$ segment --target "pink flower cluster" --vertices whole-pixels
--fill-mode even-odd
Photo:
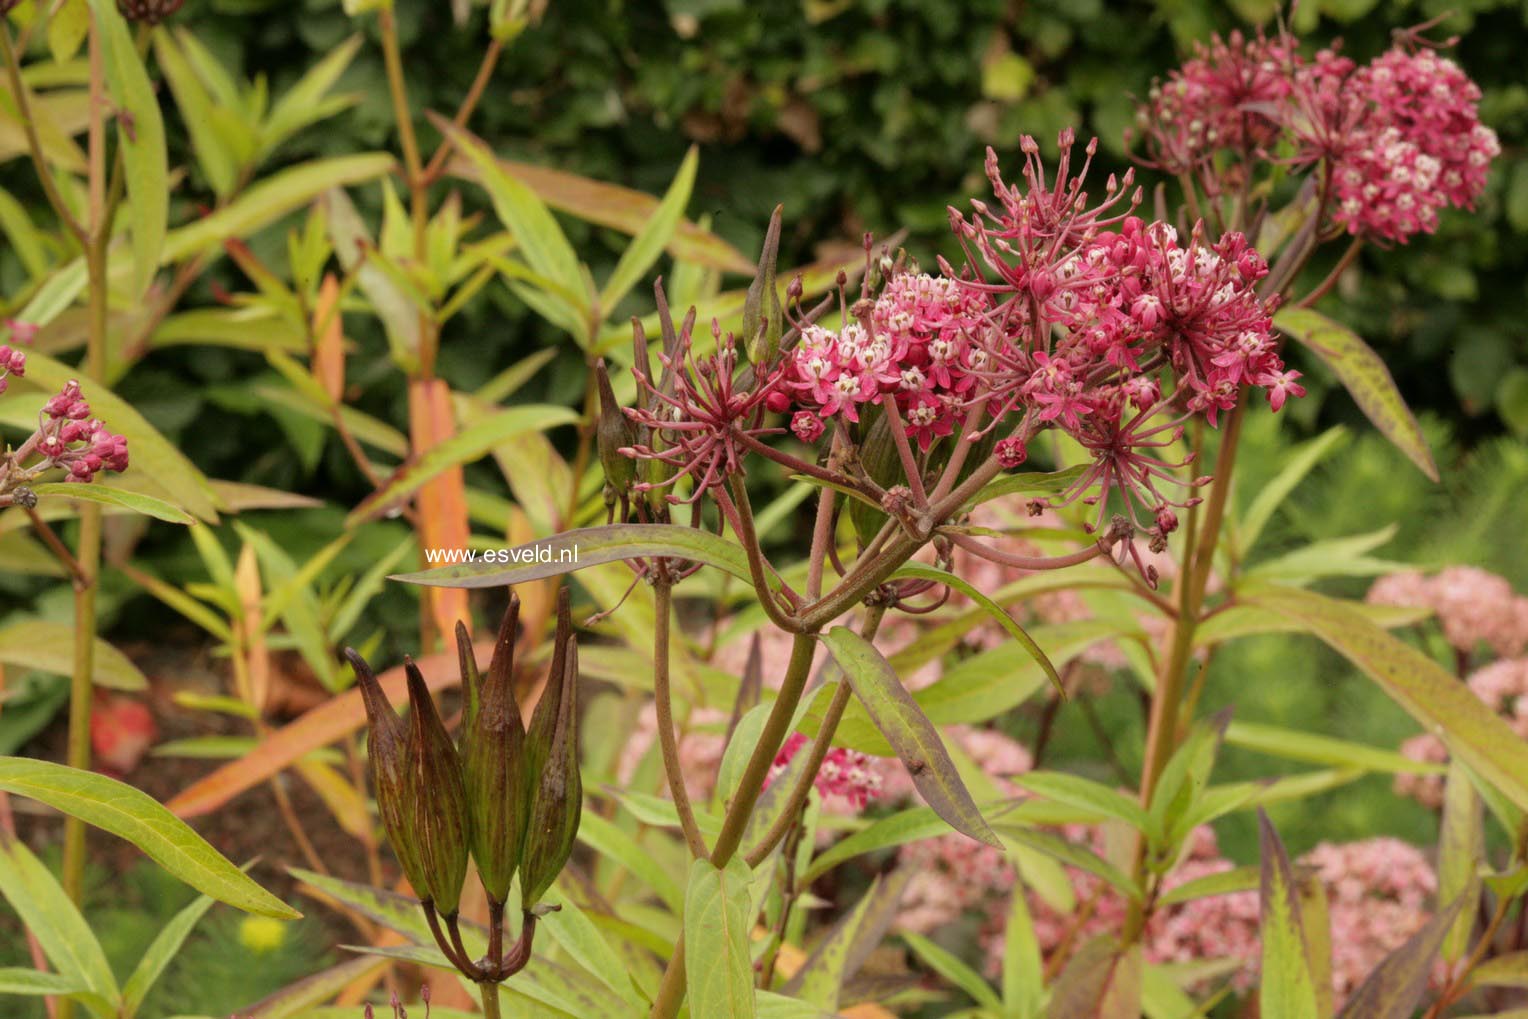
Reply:
[[[12,375],[21,377],[25,375],[26,353],[7,344],[0,344],[0,393],[4,393],[8,385],[8,378]],[[24,344],[29,343],[35,338],[37,327],[30,323],[8,319],[3,324],[11,342]]]
[[[1316,872],[1328,897],[1333,951],[1333,991],[1340,1005],[1388,954],[1400,946],[1428,917],[1427,902],[1436,893],[1436,878],[1421,851],[1397,839],[1380,838],[1351,843],[1319,845],[1299,861]],[[903,847],[898,861],[913,871],[897,921],[901,929],[930,933],[967,914],[979,914],[987,971],[996,974],[1001,965],[1009,906],[1006,899],[1016,885],[1016,873],[1002,853],[954,834]],[[1244,990],[1254,985],[1260,949],[1258,891],[1247,890],[1193,899],[1155,912],[1143,942],[1147,960],[1158,964],[1228,959],[1243,963],[1232,984]],[[1046,953],[1097,934],[1117,932],[1127,913],[1126,901],[1091,874],[1069,869],[1076,909],[1061,913],[1033,890],[1026,892],[1037,939]],[[1193,834],[1186,856],[1164,883],[1164,891],[1235,868],[1233,863],[1221,856],[1212,830],[1203,827]],[[1102,849],[1102,838],[1097,830],[1071,828],[1066,836]]]
[[[1213,426],[1220,411],[1234,407],[1244,386],[1263,386],[1274,409],[1303,392],[1298,373],[1285,370],[1271,329],[1275,300],[1259,297],[1256,287],[1269,267],[1241,234],[1229,231],[1211,243],[1197,226],[1185,240],[1168,223],[1149,223],[1131,214],[1137,197],[1125,201],[1130,180],[1107,182],[1104,201],[1089,209],[1083,187],[1088,162],[1073,176],[1070,167],[1071,133],[1059,139],[1063,155],[1049,182],[1033,138],[1022,139],[1024,187],[1006,184],[990,150],[987,169],[1000,209],[976,201],[971,218],[952,211],[952,223],[967,252],[971,277],[961,283],[992,301],[991,326],[978,336],[987,353],[977,389],[996,420],[1015,408],[1032,414],[1035,422],[1062,428],[1094,454],[1094,467],[1071,489],[1071,499],[1097,489],[1101,523],[1111,491],[1121,491],[1130,506],[1145,505],[1162,535],[1177,526],[1171,507],[1189,504],[1162,489],[1183,482],[1152,451],[1172,444],[1190,415],[1203,415]],[[1160,369],[1171,367],[1174,387],[1164,394]]]
[[[797,412],[791,427],[803,441],[814,442],[823,433],[823,419],[839,415],[847,422],[858,422],[861,404],[881,404],[890,396],[909,433],[923,451],[958,427],[965,417],[965,401],[975,388],[984,357],[976,340],[985,326],[985,298],[946,278],[905,272],[890,277],[863,323],[850,323],[836,333],[812,324],[803,331],[800,343],[784,362],[785,386],[802,410]]]
[[[1414,233],[1435,231],[1438,212],[1446,206],[1471,208],[1485,187],[1488,165],[1501,151],[1495,132],[1478,121],[1479,88],[1455,63],[1426,48],[1415,51],[1397,46],[1355,72],[1340,87],[1347,102],[1359,105],[1358,130],[1348,134],[1334,165],[1335,219],[1351,233],[1404,242]]]
[[[1196,43],[1194,56],[1169,74],[1167,82],[1154,84],[1145,103],[1138,112],[1138,121],[1145,130],[1150,164],[1174,175],[1196,171],[1220,150],[1251,152],[1267,147],[1282,131],[1274,113],[1294,89],[1288,69],[1298,58],[1289,39],[1248,38],[1238,31],[1223,39],[1216,34],[1208,44]]]
[[[1464,565],[1444,569],[1430,577],[1415,571],[1402,571],[1382,577],[1371,586],[1366,599],[1371,603],[1426,608],[1434,612],[1449,643],[1463,655],[1473,655],[1484,644],[1499,657],[1516,657],[1528,650],[1528,597],[1516,594],[1507,580],[1486,570]]]
[[[1296,147],[1295,166],[1327,163],[1331,190],[1325,195],[1334,223],[1351,234],[1403,243],[1416,233],[1435,231],[1440,210],[1447,206],[1471,208],[1484,188],[1489,164],[1501,151],[1495,132],[1479,122],[1480,89],[1464,71],[1414,34],[1363,67],[1331,48],[1308,60],[1300,56],[1293,36],[1247,38],[1236,32],[1225,40],[1217,38],[1153,89],[1137,115],[1146,143],[1146,163],[1175,174],[1191,174],[1213,194],[1228,178],[1215,167],[1216,154],[1230,151],[1242,160],[1277,158],[1277,143],[1286,138]]]
[[[836,747],[828,749],[814,780],[814,787],[824,799],[834,798],[841,800],[855,813],[880,794],[881,778],[875,769],[873,760],[867,754],[847,748]],[[778,752],[766,780],[765,788],[783,773],[800,750],[808,744],[808,738],[798,731],[789,737]]]

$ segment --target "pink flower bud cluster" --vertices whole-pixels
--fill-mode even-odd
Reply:
[[[25,375],[26,355],[24,351],[18,350],[8,344],[0,344],[0,394],[6,391],[10,375],[21,377]],[[35,325],[12,319],[4,320],[4,327],[13,343],[28,344],[34,339],[37,330]]]
[[[89,483],[102,470],[117,472],[125,471],[129,462],[126,437],[110,432],[102,421],[91,417],[91,409],[83,396],[78,382],[70,381],[44,404],[36,431],[0,463],[0,505],[10,505],[17,497],[16,492],[35,482],[48,471],[59,467],[66,472],[65,482]],[[25,368],[24,354],[0,345],[0,359],[17,375]]]
[[[881,790],[881,778],[875,769],[873,759],[861,752],[846,748],[835,747],[828,750],[814,780],[814,786],[824,800],[835,799],[840,800],[849,807],[851,812],[862,810],[869,801],[878,797]],[[798,753],[809,742],[807,736],[798,732],[792,734],[784,743],[775,758],[765,784],[766,788],[784,772]]]
[[[84,399],[78,382],[70,380],[60,392],[48,400],[43,409],[44,416],[35,439],[35,449],[49,465],[63,467],[68,473],[65,481],[87,483],[102,470],[121,472],[128,467],[127,439],[123,436],[111,433],[100,419],[90,418],[90,406]]]
[[[1257,151],[1272,143],[1281,131],[1276,112],[1294,88],[1288,69],[1297,58],[1290,39],[1269,39],[1260,34],[1250,38],[1238,31],[1223,39],[1216,34],[1208,44],[1196,43],[1194,56],[1168,75],[1166,83],[1155,83],[1138,113],[1138,125],[1144,129],[1151,164],[1175,175],[1196,171],[1222,150]]]
[[[1444,569],[1429,578],[1416,571],[1403,571],[1382,577],[1372,585],[1366,599],[1371,603],[1428,608],[1434,612],[1449,643],[1462,654],[1472,655],[1484,644],[1499,657],[1516,657],[1528,650],[1528,596],[1515,594],[1508,580],[1476,567],[1456,566]]]
[[[785,388],[802,408],[791,425],[802,441],[814,442],[823,433],[822,419],[838,415],[848,422],[858,422],[860,405],[881,403],[891,396],[909,435],[926,451],[937,438],[948,436],[965,418],[966,400],[975,389],[984,354],[975,340],[985,326],[985,298],[950,279],[906,272],[891,276],[863,323],[850,323],[836,334],[814,324],[804,329],[800,343],[785,361]]]

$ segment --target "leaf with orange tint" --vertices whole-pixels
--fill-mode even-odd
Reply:
[[[240,691],[258,716],[264,709],[269,695],[270,681],[270,661],[265,638],[265,627],[263,623],[263,594],[257,554],[253,544],[245,543],[242,548],[235,572],[235,585],[241,609],[238,628],[247,665],[248,690]]]
[[[331,401],[338,403],[342,398],[345,374],[345,355],[342,316],[339,309],[340,287],[334,275],[330,273],[324,276],[313,315],[315,346],[312,359],[312,370],[316,379]]]
[[[466,549],[469,543],[470,531],[463,469],[459,463],[439,472],[422,485],[416,497],[418,537],[421,549]],[[450,439],[456,432],[450,389],[443,379],[412,379],[409,386],[409,404],[412,453],[416,458],[425,456],[436,446]],[[425,595],[438,634],[451,635],[458,620],[471,625],[467,593],[463,590],[433,589]]]
[[[218,768],[180,793],[165,805],[182,819],[204,815],[272,777],[310,753],[363,728],[366,717],[359,691],[352,688],[265,737],[249,755]],[[447,688],[460,682],[455,649],[424,656],[417,663],[432,691]],[[401,705],[405,699],[405,673],[401,666],[386,671],[378,679],[391,701]],[[492,651],[493,640],[484,640],[474,645],[474,652],[485,662]]]
[[[503,171],[529,188],[549,207],[634,236],[645,226],[660,203],[658,199],[646,193],[543,166],[500,159],[499,165]],[[682,220],[665,248],[674,258],[751,277],[755,270],[753,262],[723,239],[687,220]],[[450,173],[463,179],[478,180],[480,172],[471,160],[458,155],[451,158]]]
[[[325,763],[315,760],[297,761],[296,769],[306,783],[320,799],[338,824],[350,835],[363,841],[371,837],[372,825],[364,792],[356,789],[341,773]]]

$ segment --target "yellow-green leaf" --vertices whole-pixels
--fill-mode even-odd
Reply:
[[[39,497],[77,500],[122,508],[168,522],[188,525],[195,522],[195,518],[162,500],[140,493],[94,483],[88,484],[60,482],[38,485],[32,489]]]
[[[698,149],[692,144],[662,201],[657,207],[623,253],[600,295],[600,310],[608,318],[619,303],[651,267],[667,245],[681,221],[692,191],[698,164]]]
[[[1261,979],[1259,994],[1260,1016],[1264,1019],[1310,1019],[1318,1015],[1317,996],[1310,968],[1302,922],[1298,891],[1290,862],[1283,846],[1266,815],[1260,811],[1262,870],[1260,901]]]
[[[701,859],[693,862],[685,898],[684,931],[687,982],[692,1015],[718,1019],[749,1019],[756,1015],[753,970],[749,949],[751,872],[740,856],[734,856],[722,870],[715,867],[709,860]]]
[[[1343,601],[1303,590],[1269,586],[1248,591],[1248,599],[1297,621],[1353,663],[1428,730],[1440,736],[1452,752],[1520,808],[1528,809],[1528,746],[1511,728],[1452,675],[1428,656],[1385,632]]]
[[[210,897],[251,913],[285,919],[297,919],[301,914],[268,893],[148,794],[105,776],[39,760],[0,756],[0,789],[41,802],[129,841],[172,874]]]
[[[67,676],[73,672],[72,644],[74,629],[72,624],[40,620],[29,620],[12,624],[0,630],[0,663]],[[97,637],[95,641],[93,681],[96,685],[124,691],[138,691],[147,689],[147,679],[127,657],[113,645]]]
[[[1001,845],[968,792],[935,727],[899,679],[890,665],[874,646],[847,627],[837,626],[821,637],[867,712],[896,752],[924,800],[951,826],[975,840],[997,847]]]
[[[133,246],[133,295],[143,295],[158,267],[167,232],[168,209],[168,165],[164,124],[156,92],[126,23],[110,0],[92,0],[96,20],[105,38],[106,71],[116,109],[119,144],[128,199]]]
[[[1290,307],[1279,311],[1274,318],[1275,326],[1311,350],[1334,372],[1372,423],[1434,482],[1439,480],[1438,468],[1417,421],[1398,390],[1388,368],[1378,354],[1347,327],[1310,309]]]

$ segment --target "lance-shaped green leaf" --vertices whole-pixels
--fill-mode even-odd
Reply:
[[[1004,608],[969,582],[948,572],[922,563],[910,562],[899,568],[894,576],[933,581],[958,590],[969,598],[1001,626],[1039,665],[1060,696],[1065,697],[1066,693],[1060,677],[1053,663],[1028,632],[1021,627]]]
[[[381,969],[387,964],[387,960],[379,956],[363,956],[336,965],[281,989],[249,1007],[244,1013],[245,1019],[293,1019],[307,1014],[311,1008],[329,1000],[345,988]]]
[[[231,193],[237,181],[237,170],[234,158],[215,127],[215,102],[183,53],[170,32],[159,32],[154,35],[154,48],[158,65],[165,77],[181,113],[181,121],[186,127],[197,161],[216,195],[224,197]]]
[[[701,859],[693,862],[685,897],[684,936],[688,990],[692,1015],[731,1019],[750,1019],[756,1015],[753,970],[749,948],[751,871],[741,857],[735,855],[722,870],[715,867],[709,860]]]
[[[41,498],[68,499],[122,508],[168,522],[189,525],[195,522],[195,518],[167,502],[145,494],[120,489],[97,483],[85,484],[57,482],[35,486],[32,491]]]
[[[172,264],[216,248],[228,239],[248,237],[293,211],[301,208],[324,192],[380,177],[394,167],[393,157],[385,153],[363,153],[311,161],[279,172],[254,185],[223,208],[170,232],[165,241],[162,258],[164,264]]]
[[[1009,912],[1004,930],[1005,939],[1001,975],[1002,1000],[1007,1012],[1019,1019],[1038,1019],[1044,994],[1044,971],[1043,954],[1028,904],[1026,888],[1021,881],[1015,883],[1010,899]]]
[[[432,448],[416,460],[408,461],[372,495],[355,508],[347,518],[346,527],[352,527],[381,514],[415,492],[431,479],[443,471],[478,459],[506,440],[527,431],[540,431],[576,421],[578,416],[566,407],[546,405],[524,405],[503,410],[476,422]]]
[[[847,627],[837,626],[822,638],[880,732],[885,736],[908,771],[922,798],[950,825],[973,839],[996,847],[1000,845],[965,786],[936,729],[901,682],[888,662],[870,643]]]
[[[440,567],[432,570],[391,576],[393,580],[430,586],[473,588],[501,587],[567,574],[587,567],[637,558],[666,557],[705,563],[746,581],[750,576],[746,557],[740,546],[700,529],[677,525],[621,524],[577,529],[511,548],[493,561]],[[773,586],[778,584],[778,578],[770,577]]]
[[[698,165],[698,148],[692,144],[683,160],[666,194],[625,250],[600,294],[600,309],[607,317],[657,260],[669,243],[681,223],[692,192]]]
[[[103,34],[107,77],[115,106],[119,146],[127,192],[133,241],[133,294],[142,296],[158,267],[167,232],[169,190],[165,130],[157,95],[126,23],[113,4],[103,0],[91,0],[96,20]]]
[[[579,673],[577,643],[572,632],[566,587],[560,601],[554,651],[547,682],[528,729],[525,744],[525,795],[529,802],[525,845],[521,866],[522,902],[529,909],[552,884],[568,860],[579,829],[582,810],[582,785],[578,755],[578,691]]]
[[[1399,948],[1387,956],[1369,975],[1343,1008],[1340,1019],[1409,1019],[1414,1015],[1427,988],[1435,958],[1449,929],[1461,915],[1472,896],[1455,896],[1448,906],[1435,915]]]
[[[0,663],[67,676],[73,672],[71,644],[73,633],[72,624],[40,620],[26,620],[0,629]],[[126,655],[106,641],[96,638],[95,643],[93,681],[99,686],[126,691],[146,690],[148,686],[148,680]]]
[[[1000,497],[1021,493],[1034,497],[1059,494],[1076,482],[1088,470],[1088,465],[1084,464],[1053,472],[1029,472],[1001,475],[988,483],[966,504],[968,508]]]
[[[1316,990],[1310,968],[1301,916],[1299,893],[1287,854],[1266,815],[1260,811],[1262,871],[1260,902],[1261,957],[1260,1014],[1264,1019],[1309,1019],[1318,1015]]]
[[[25,929],[31,932],[59,975],[81,990],[113,1002],[119,999],[118,985],[103,950],[84,919],[47,867],[18,839],[0,831],[0,893],[15,911]],[[0,758],[0,770],[10,758]]]
[[[901,936],[924,964],[952,985],[965,992],[979,1005],[995,1013],[1002,1011],[1002,1003],[992,988],[982,976],[953,953],[924,937],[912,932],[904,932]]]
[[[148,794],[107,777],[40,760],[0,757],[0,789],[42,802],[129,841],[172,874],[210,897],[250,913],[296,920],[300,914],[262,888]]]
[[[1472,982],[1479,985],[1518,988],[1528,988],[1528,950],[1513,952],[1486,960],[1471,973]]]
[[[1342,601],[1307,591],[1268,586],[1247,593],[1250,600],[1296,620],[1358,667],[1429,731],[1439,734],[1454,756],[1461,759],[1520,808],[1528,808],[1528,744],[1516,736],[1506,722],[1431,658],[1379,628]]]
[[[1445,783],[1442,821],[1440,827],[1438,873],[1438,902],[1452,902],[1476,886],[1476,877],[1484,858],[1484,828],[1483,803],[1463,764],[1452,762]],[[1457,962],[1467,949],[1475,918],[1473,909],[1465,909],[1445,935],[1441,948],[1444,959],[1450,963]]]
[[[141,958],[123,989],[123,1015],[135,1016],[149,992],[179,951],[192,930],[214,902],[209,896],[201,896],[178,912],[160,931]]]
[[[1018,777],[1016,781],[1026,789],[1050,800],[1083,809],[1098,821],[1119,820],[1143,832],[1148,828],[1149,820],[1146,811],[1135,801],[1116,790],[1082,777],[1058,772],[1036,771]]]
[[[1372,423],[1426,475],[1435,482],[1439,480],[1438,469],[1417,421],[1401,395],[1383,359],[1359,337],[1345,326],[1311,309],[1290,307],[1279,311],[1274,318],[1275,326],[1311,350],[1334,372]]]
[[[528,820],[530,802],[526,794],[525,730],[513,688],[514,652],[520,604],[518,596],[511,592],[509,606],[502,620],[486,680],[479,693],[475,680],[476,668],[469,639],[458,638],[459,655],[463,661],[463,684],[470,698],[463,759],[471,852],[484,887],[491,900],[501,905],[507,900],[512,878],[520,862]]]
[[[1224,740],[1229,745],[1285,759],[1323,765],[1399,774],[1442,774],[1443,766],[1433,763],[1413,760],[1397,752],[1340,739],[1267,724],[1233,721],[1226,729]]]
[[[899,872],[889,877],[878,877],[853,909],[841,917],[818,943],[801,968],[782,989],[784,993],[814,1004],[831,1013],[836,1013],[845,983],[857,973],[875,946],[879,944],[894,919],[897,906],[911,874]]]

